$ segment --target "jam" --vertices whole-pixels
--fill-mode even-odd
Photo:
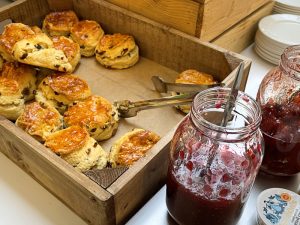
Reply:
[[[262,135],[258,128],[260,123],[261,115],[260,109],[253,99],[240,92],[237,98],[238,106],[233,112],[231,118],[226,127],[219,126],[223,117],[223,112],[226,101],[227,95],[231,89],[216,88],[199,93],[195,98],[193,102],[191,111],[178,127],[171,142],[170,149],[169,165],[167,179],[166,202],[169,213],[178,224],[185,225],[232,225],[237,223],[241,215],[258,171],[262,161],[263,149]]]
[[[285,104],[267,104],[262,107],[262,115],[264,119],[262,120],[261,127],[263,134],[265,142],[265,154],[262,166],[262,170],[272,174],[283,175],[292,175],[298,173],[300,170],[300,107],[299,96],[295,97],[289,102]]]

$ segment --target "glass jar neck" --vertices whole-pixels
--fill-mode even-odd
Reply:
[[[226,127],[220,126],[224,113],[226,103],[229,98],[231,89],[229,88],[221,88],[213,88],[199,93],[194,99],[190,113],[190,118],[196,128],[205,135],[218,141],[233,142],[240,141],[248,138],[258,131],[261,120],[261,109],[254,99],[242,92],[239,91],[231,117]]]
[[[297,46],[291,46],[285,49],[282,55],[281,56],[281,60],[279,66],[280,69],[285,72],[285,74],[292,78],[300,81],[300,45],[295,45]]]

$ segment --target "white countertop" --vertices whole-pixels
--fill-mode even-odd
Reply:
[[[0,225],[22,225],[26,224],[35,225],[86,225],[86,223],[33,179],[13,163],[0,152]],[[160,191],[155,194],[152,199],[145,204],[127,223],[127,225],[167,225],[174,224],[168,216],[167,210],[165,204],[165,186]],[[290,178],[276,178],[259,175],[257,179],[246,207],[241,219],[239,225],[255,225],[255,202],[257,194],[262,190],[269,187],[284,187],[293,191],[296,191],[300,182],[300,175]],[[253,61],[246,89],[246,92],[255,98],[260,82],[263,77],[269,69],[274,66],[259,58],[253,51],[253,46],[251,46],[241,53],[253,60]]]

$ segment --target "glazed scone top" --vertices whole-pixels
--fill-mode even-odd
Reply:
[[[66,124],[71,125],[77,125],[85,127],[86,126],[92,127],[97,126],[105,126],[106,123],[111,121],[112,119],[112,112],[113,114],[112,106],[110,102],[104,98],[100,96],[92,96],[81,102],[77,102],[73,105],[69,107],[69,109],[65,112],[64,117]]]
[[[98,54],[102,57],[107,57],[113,59],[126,55],[133,50],[136,46],[133,36],[124,34],[116,33],[117,34],[109,35],[104,35],[99,42],[96,48],[96,54]]]
[[[203,72],[198,72],[200,71],[190,69],[190,70],[183,71],[178,77],[175,82],[177,83],[192,84],[212,84],[216,83],[214,80],[213,76]]]
[[[78,52],[80,52],[80,50],[79,45],[69,38],[67,38],[63,36],[56,36],[52,37],[52,39],[54,48],[58,50],[62,50],[70,62],[74,57],[75,57]]]
[[[0,77],[0,97],[7,96],[17,96],[21,97],[21,91],[20,86],[17,81],[3,77]]]
[[[1,47],[5,52],[6,50],[6,54],[12,54],[12,50],[15,43],[22,39],[35,34],[35,32],[28,26],[24,24],[20,23],[13,23],[6,25],[3,32],[0,36],[0,43]],[[5,54],[4,58],[7,60],[12,57],[10,56],[6,56]]]
[[[56,132],[50,135],[46,138],[45,146],[49,147],[53,152],[59,155],[66,155],[78,150],[79,150],[86,144],[90,137],[86,129],[82,128],[78,126],[71,126],[67,128]]]
[[[49,134],[54,131],[61,127],[62,127],[62,117],[59,113],[55,108],[45,104],[37,102],[33,102],[26,105],[24,111],[17,120],[17,125],[31,135],[35,135],[41,137],[43,140],[45,137],[45,135]]]
[[[64,102],[62,98],[66,98],[65,102],[66,101],[72,101],[81,100],[85,99],[91,95],[91,91],[86,81],[75,75],[71,74],[55,74],[48,76],[40,83],[39,88],[42,91],[46,98],[60,100]],[[49,92],[49,87],[53,92]]]
[[[79,21],[77,15],[72,11],[70,10],[68,11],[52,12],[48,14],[45,18],[43,22],[43,28],[46,32],[51,34],[51,31],[58,32],[65,32],[65,35],[68,35],[69,32],[72,27],[73,26]]]
[[[81,21],[80,21],[71,28],[71,35],[72,39],[76,42],[82,47],[88,45],[96,45],[101,37],[105,34],[101,27],[96,21],[88,20],[83,20]]]

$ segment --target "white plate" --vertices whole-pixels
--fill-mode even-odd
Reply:
[[[264,54],[270,58],[274,59],[275,60],[279,60],[281,59],[281,55],[276,55],[270,52],[266,49],[262,47],[262,46],[257,43],[256,42],[256,47],[260,49],[260,51],[264,53]]]
[[[299,8],[300,8],[300,1],[298,0],[276,0],[276,4],[280,4],[292,7]]]
[[[278,65],[279,63],[280,62],[275,59],[271,58],[270,58],[267,56],[262,52],[261,51],[259,48],[258,49],[256,45],[255,48],[254,48],[256,52],[260,57],[269,62],[275,65]]]
[[[266,36],[274,41],[278,42],[279,44],[288,45],[295,45],[300,44],[300,16],[288,14],[274,14],[263,18],[259,23],[259,28],[265,37]]]
[[[300,12],[300,8],[299,10],[291,9],[283,7],[274,6],[273,9],[273,11],[275,11],[285,14],[294,14],[298,15]]]
[[[260,44],[261,45],[265,47],[263,48],[270,50],[268,51],[275,53],[273,54],[281,55],[286,47],[288,47],[288,45],[284,46],[280,46],[273,42],[269,39],[265,37],[258,31],[256,34],[255,38],[255,42]]]

